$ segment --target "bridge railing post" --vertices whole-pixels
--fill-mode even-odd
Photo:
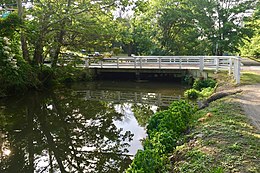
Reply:
[[[232,59],[233,58],[229,57],[229,75],[231,75],[232,71],[232,65],[233,67]]]
[[[119,68],[119,57],[117,57],[117,68]]]
[[[200,64],[199,68],[200,66],[200,71],[203,71],[204,67],[204,57],[200,57]]]
[[[159,92],[157,96],[158,96],[157,100],[158,98],[158,106],[161,106],[161,99],[162,101],[161,94]]]
[[[216,68],[216,72],[220,71],[219,70],[219,57],[215,57]]]
[[[235,64],[234,69],[234,77],[237,85],[238,84],[240,83],[240,60],[241,62],[240,57],[237,58],[235,58],[234,61],[234,66]]]
[[[88,68],[89,68],[90,63],[88,62],[90,62],[88,57],[87,59],[86,57],[85,62],[85,67]]]
[[[161,69],[161,57],[159,57],[159,69]]]
[[[102,59],[100,60],[101,68],[103,68],[103,60]]]
[[[137,58],[136,57],[132,57],[134,58],[134,67],[136,70]]]
[[[140,59],[140,68],[142,68],[142,57],[140,57],[139,61]]]
[[[179,67],[181,70],[182,66],[182,59],[183,58],[179,57]]]

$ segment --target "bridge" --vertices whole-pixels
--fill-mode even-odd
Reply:
[[[202,72],[206,70],[216,71],[217,72],[221,70],[228,71],[228,74],[233,76],[234,80],[238,85],[240,82],[240,65],[241,61],[240,57],[234,56],[134,56],[130,57],[123,57],[101,58],[93,58],[88,57],[85,61],[85,67],[91,69],[120,69],[120,72],[130,70],[148,70],[152,71],[173,70],[198,70]]]
[[[135,93],[129,92],[118,91],[92,90],[83,90],[81,91],[76,91],[77,94],[82,95],[85,100],[96,101],[101,101],[99,100],[115,103],[139,103],[151,105],[162,106],[168,106],[174,101],[181,99],[181,96],[169,96],[163,95],[160,93],[141,93],[133,92]]]

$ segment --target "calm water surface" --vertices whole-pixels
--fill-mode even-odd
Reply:
[[[143,149],[140,140],[146,137],[145,126],[149,117],[159,109],[165,106],[173,100],[179,98],[187,87],[178,84],[158,82],[146,82],[142,83],[118,81],[102,81],[76,84],[67,88],[41,93],[33,92],[23,96],[8,98],[0,100],[0,173],[19,173],[42,172],[47,173],[70,172],[113,172],[118,173],[122,172],[127,168],[138,149]]]

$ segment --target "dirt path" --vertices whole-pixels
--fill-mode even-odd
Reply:
[[[255,84],[257,85],[247,85],[238,87],[238,89],[242,89],[243,90],[242,94],[240,94],[237,96],[238,100],[241,104],[243,109],[248,117],[251,119],[252,123],[259,131],[260,133],[260,84]],[[258,62],[256,62],[246,58],[245,58],[243,59],[242,60],[243,65],[242,67],[242,71],[249,71],[260,74],[260,63]]]
[[[239,89],[242,89],[243,91],[241,95],[240,93],[237,97],[238,100],[241,104],[243,109],[248,117],[251,119],[252,123],[259,131],[260,133],[260,84],[256,84],[258,85],[248,85],[239,87]]]

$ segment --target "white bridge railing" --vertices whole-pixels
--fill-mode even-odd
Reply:
[[[232,56],[133,56],[131,57],[124,57],[104,58],[100,59],[96,58],[87,58],[85,62],[85,67],[90,68],[115,68],[138,69],[199,69],[200,71],[207,70],[214,70],[217,72],[220,70],[227,70],[230,76],[232,73],[236,83],[240,83],[240,57]]]
[[[181,96],[169,96],[163,95],[159,93],[138,93],[136,92],[132,93],[130,92],[114,91],[94,90],[85,90],[81,91],[75,91],[79,94],[82,95],[85,100],[96,101],[107,101],[115,103],[139,103],[152,105],[161,106],[169,106],[173,101],[181,99]]]

